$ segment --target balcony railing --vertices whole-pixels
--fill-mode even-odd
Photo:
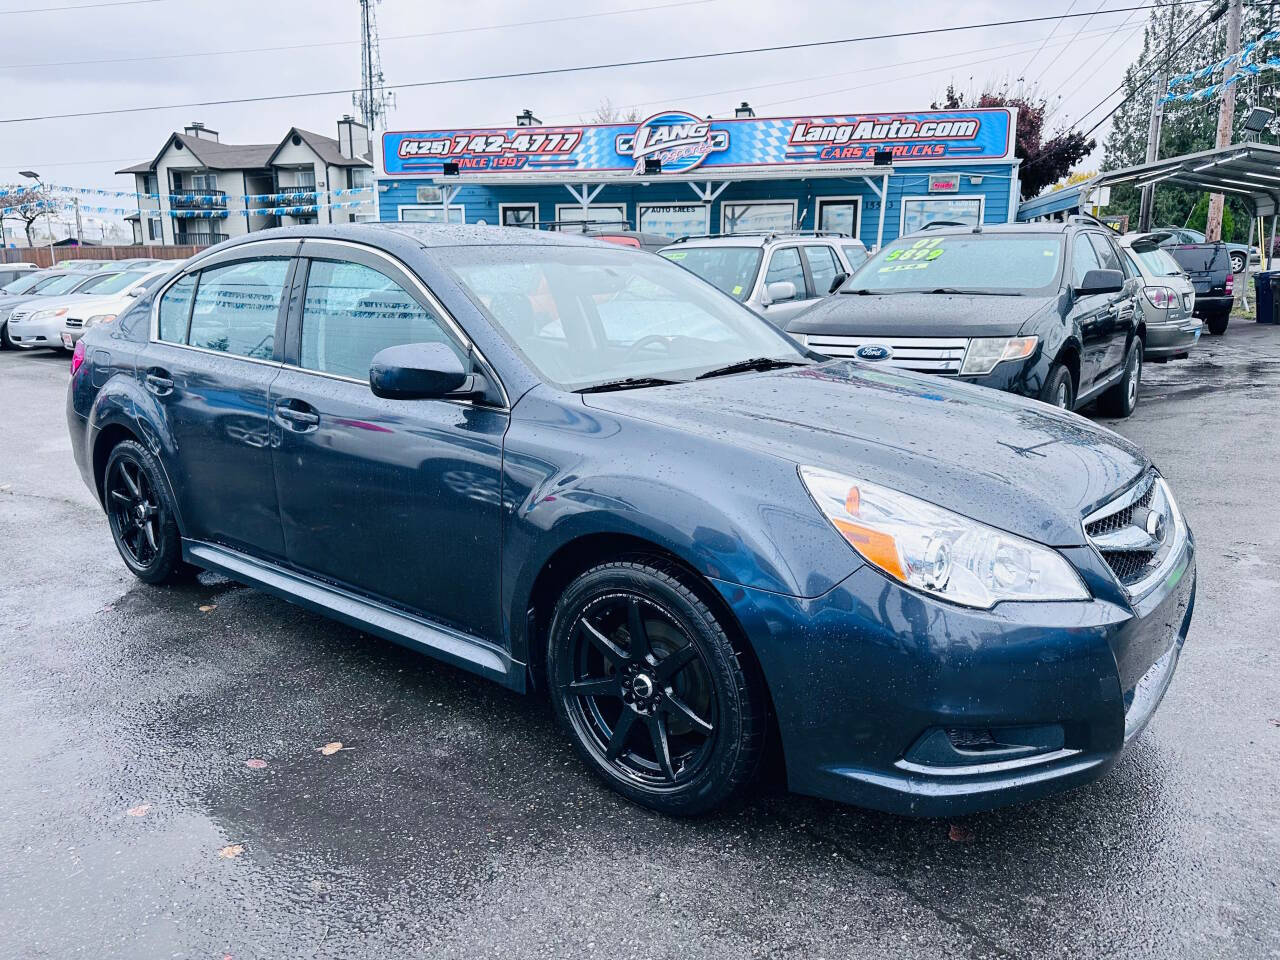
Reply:
[[[169,198],[170,206],[174,209],[224,209],[227,205],[226,195],[224,191],[199,188],[184,189],[180,187],[175,187]]]
[[[278,201],[283,204],[300,200],[314,201],[317,196],[317,189],[315,185],[301,184],[303,185],[277,185],[275,195]]]
[[[192,245],[203,246],[212,245],[229,239],[228,234],[216,232],[180,232],[176,234],[175,242],[179,245]]]

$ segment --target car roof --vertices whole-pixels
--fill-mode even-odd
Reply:
[[[267,229],[243,235],[211,249],[220,250],[244,243],[271,239],[296,240],[315,239],[348,240],[386,248],[403,246],[405,242],[428,249],[463,246],[519,245],[524,246],[583,246],[599,248],[602,242],[578,234],[533,230],[525,228],[478,225],[432,224],[397,222],[379,222],[329,225],[305,225]]]
[[[858,238],[833,232],[750,232],[683,237],[672,244],[684,248],[708,246],[743,247],[762,247],[777,243],[811,242],[862,243]]]

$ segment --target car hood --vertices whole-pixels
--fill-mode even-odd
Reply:
[[[987,524],[1053,546],[1083,545],[1082,519],[1151,466],[1142,451],[1127,440],[1080,417],[1034,401],[970,385],[848,361],[833,361],[804,368],[723,377],[671,386],[585,395],[588,406],[653,422],[712,441],[726,441],[801,464],[821,466],[913,495]]]
[[[93,295],[73,296],[64,298],[60,306],[66,306],[70,315],[77,317],[87,316],[100,311],[117,312],[135,299],[123,294],[112,295]]]
[[[786,327],[789,333],[858,336],[938,337],[943,336],[1009,336],[1017,334],[1027,320],[1056,302],[1057,297],[965,295],[898,293],[881,295],[838,294],[828,297],[792,320]]]
[[[34,304],[38,303],[36,310],[56,309],[74,306],[78,304],[96,300],[103,299],[103,295],[87,294],[68,294],[62,295],[32,298],[26,298]]]

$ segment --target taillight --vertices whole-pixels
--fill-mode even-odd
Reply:
[[[1226,278],[1225,293],[1230,294],[1233,292],[1234,280],[1233,272],[1228,271]]]
[[[1165,309],[1175,306],[1177,302],[1177,294],[1172,289],[1162,286],[1146,286],[1143,293],[1154,308]]]
[[[71,360],[71,374],[74,376],[83,363],[86,355],[86,348],[84,340],[82,339],[76,343]]]

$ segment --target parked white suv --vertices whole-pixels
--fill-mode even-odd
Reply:
[[[829,294],[867,258],[867,250],[860,240],[843,234],[828,232],[746,234],[745,233],[683,238],[657,252],[662,256],[684,267],[736,299],[778,327],[785,327],[787,321]]]

